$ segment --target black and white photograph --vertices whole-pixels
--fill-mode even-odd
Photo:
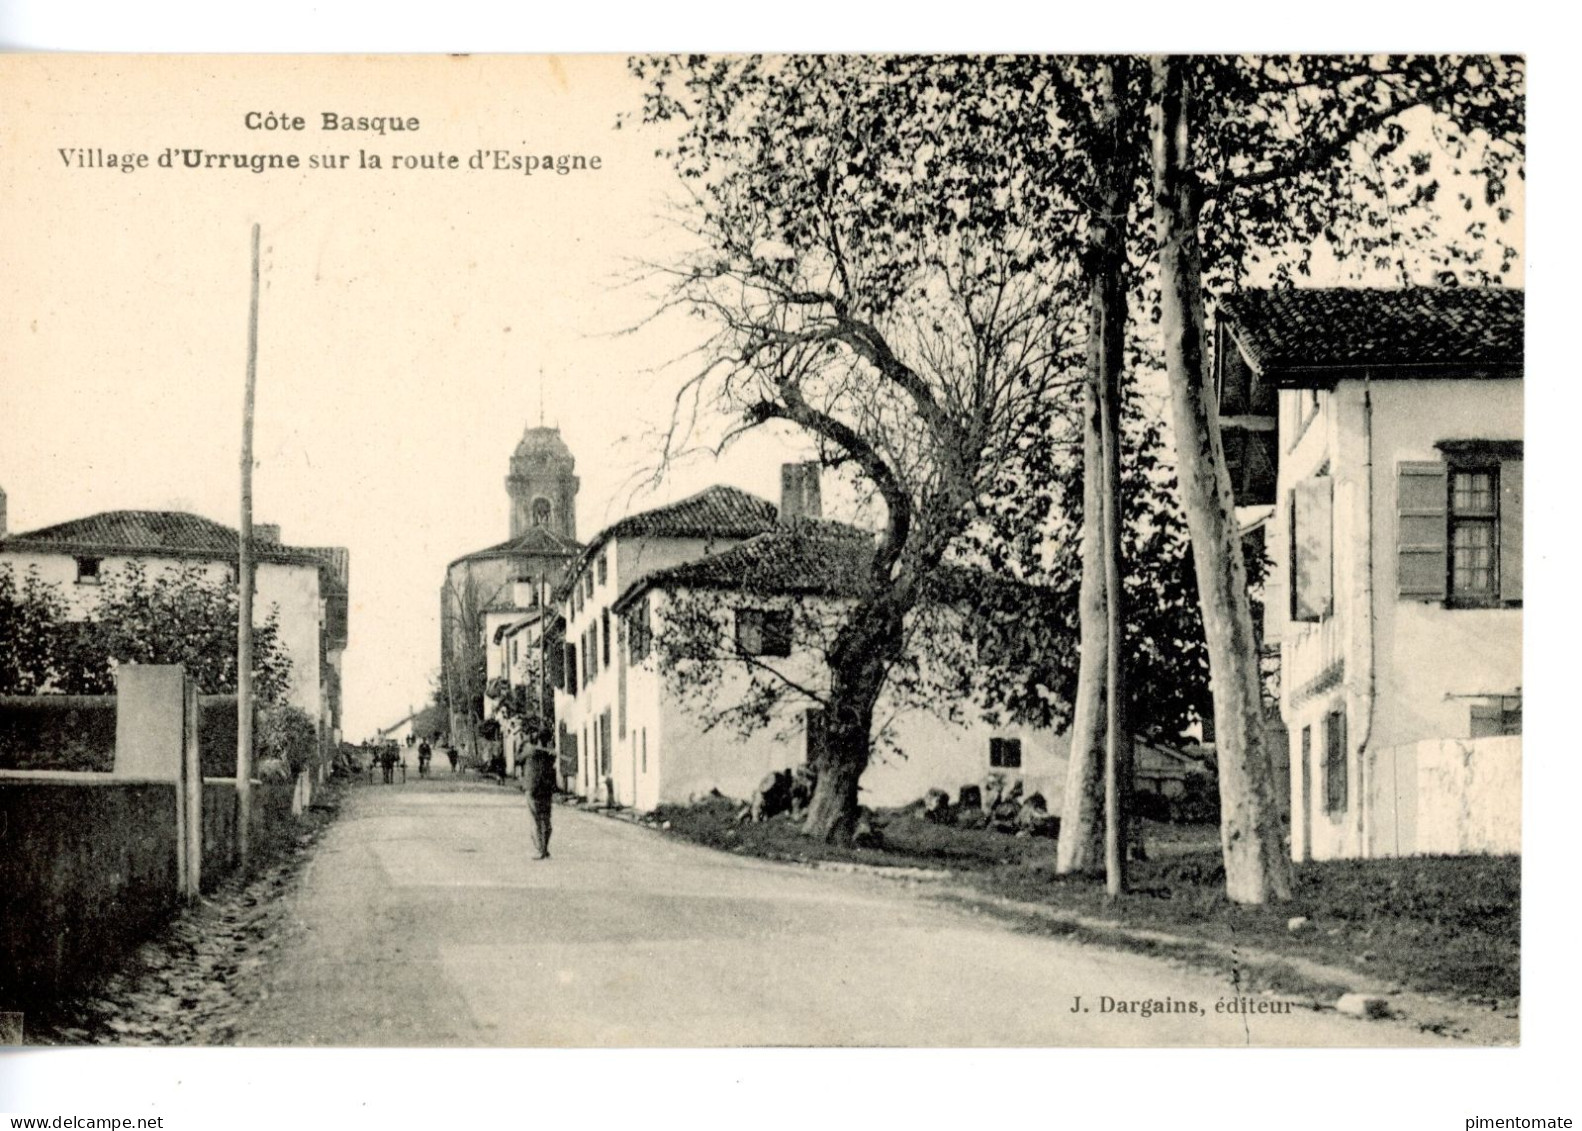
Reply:
[[[1522,1046],[1524,507],[1527,59],[1508,53],[1139,54],[0,55],[0,1044],[31,1048],[635,1049],[1480,1048]]]

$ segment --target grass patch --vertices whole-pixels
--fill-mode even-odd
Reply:
[[[904,812],[881,814],[883,846],[845,849],[814,842],[786,819],[737,825],[735,803],[715,798],[695,806],[663,808],[653,819],[669,823],[669,834],[724,851],[791,862],[838,861],[882,867],[947,869],[962,886],[979,892],[1225,946],[1247,947],[1355,971],[1383,981],[1481,1004],[1506,1003],[1520,994],[1520,858],[1480,856],[1313,862],[1297,865],[1295,898],[1289,903],[1260,907],[1237,906],[1226,898],[1216,827],[1145,824],[1144,838],[1151,859],[1133,864],[1131,893],[1109,902],[1098,879],[1054,874],[1054,841],[936,825]],[[1269,971],[1274,983],[1297,984],[1302,975]],[[1309,921],[1299,932],[1288,929],[1288,921],[1300,915]]]

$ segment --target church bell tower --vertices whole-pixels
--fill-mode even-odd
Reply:
[[[510,538],[517,539],[534,527],[542,527],[565,539],[576,541],[576,498],[581,480],[574,474],[575,460],[557,428],[539,425],[527,427],[510,460],[506,488],[511,500]]]

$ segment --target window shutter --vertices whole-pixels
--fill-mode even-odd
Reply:
[[[1488,704],[1474,703],[1470,707],[1470,716],[1469,737],[1473,739],[1502,735],[1503,731],[1503,710],[1499,703]]]
[[[1446,599],[1447,469],[1442,462],[1401,461],[1398,465],[1398,520],[1397,539],[1398,561],[1398,595],[1403,598],[1427,601],[1442,601]]]
[[[1333,611],[1332,565],[1332,497],[1333,480],[1327,475],[1298,481],[1293,492],[1293,524],[1294,586],[1293,619],[1316,622]]]
[[[1522,599],[1523,477],[1523,460],[1503,460],[1500,467],[1499,536],[1499,560],[1500,596],[1503,601],[1520,603]]]

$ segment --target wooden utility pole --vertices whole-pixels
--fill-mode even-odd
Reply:
[[[241,460],[241,489],[239,541],[238,697],[237,759],[236,764],[238,865],[244,870],[250,863],[254,724],[253,683],[253,576],[252,483],[254,415],[257,359],[260,273],[259,249],[260,227],[255,222],[252,229],[251,286]]]

